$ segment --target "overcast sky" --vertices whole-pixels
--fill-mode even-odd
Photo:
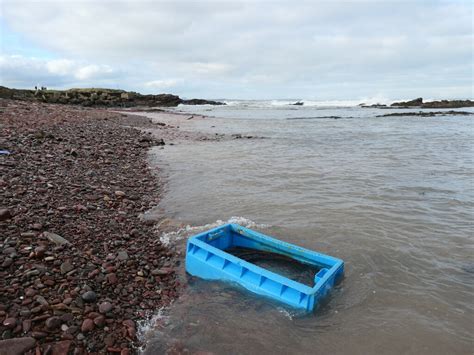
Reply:
[[[426,98],[469,98],[473,96],[473,9],[471,1],[284,1],[77,1],[47,1],[1,0],[0,28],[1,32],[0,85],[29,89],[38,84],[49,88],[94,87],[119,88],[147,93],[170,92],[184,97],[265,99],[279,98],[329,100],[334,99],[401,99],[422,96]]]

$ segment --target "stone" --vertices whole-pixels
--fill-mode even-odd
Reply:
[[[51,355],[67,355],[69,351],[69,349],[71,345],[71,341],[69,340],[62,340],[64,341],[60,341],[53,344],[52,349]]]
[[[30,297],[32,297],[37,294],[37,291],[36,290],[32,288],[29,288],[25,290],[25,296]]]
[[[30,331],[32,325],[32,321],[28,319],[29,320],[24,320],[22,323],[22,329],[24,333],[26,333]]]
[[[96,293],[93,291],[87,291],[81,295],[81,297],[84,302],[91,303],[96,301],[97,297]]]
[[[68,261],[64,261],[60,266],[60,268],[61,274],[65,274],[73,270],[74,268],[74,266]]]
[[[173,273],[174,270],[171,268],[162,268],[160,269],[155,269],[151,271],[151,274],[155,276],[164,276]]]
[[[34,251],[35,256],[39,258],[44,256],[45,252],[46,252],[46,248],[42,246],[39,246],[35,248]]]
[[[13,262],[13,259],[8,257],[7,258],[6,257],[1,265],[2,268],[6,268],[10,266]]]
[[[105,314],[111,311],[113,307],[111,303],[106,301],[107,302],[102,302],[99,306],[99,312],[103,314]]]
[[[3,340],[0,341],[0,355],[21,355],[34,347],[36,343],[35,339],[28,337],[24,337],[22,338],[18,338]]]
[[[12,218],[12,217],[11,213],[9,209],[3,208],[4,209],[0,209],[0,221],[4,221]]]
[[[49,232],[43,232],[42,235],[49,240],[57,245],[70,245],[71,243],[69,241],[57,234]]]
[[[100,315],[96,317],[93,320],[93,321],[95,325],[100,327],[104,325],[105,323],[105,317],[102,315]]]
[[[7,328],[11,329],[15,327],[17,322],[17,319],[12,317],[8,317],[10,318],[6,318],[3,322],[3,326],[5,326]]]
[[[49,306],[49,304],[45,298],[43,296],[39,295],[40,296],[35,297],[35,301],[39,303],[40,305],[45,306]]]
[[[81,332],[86,333],[92,331],[94,328],[94,323],[92,319],[87,318],[87,319],[84,320],[81,327]]]
[[[47,319],[46,319],[45,323],[46,327],[50,330],[53,330],[57,328],[61,325],[61,321],[60,318],[55,316],[56,317],[51,317]]]
[[[118,197],[124,197],[126,196],[125,192],[121,191],[117,190],[119,191],[115,191],[115,195]]]
[[[117,259],[121,261],[124,261],[128,259],[129,257],[128,253],[124,250],[122,250],[117,253]]]
[[[118,279],[115,273],[111,273],[106,275],[107,282],[110,284],[116,284],[118,281]]]
[[[36,223],[32,225],[31,229],[38,231],[42,229],[43,228],[42,224],[38,223]]]

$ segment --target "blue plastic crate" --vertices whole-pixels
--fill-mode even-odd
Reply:
[[[255,293],[269,297],[297,308],[312,311],[342,277],[344,273],[344,262],[339,259],[284,242],[235,224],[226,224],[190,237],[187,243],[186,262],[186,269],[189,274],[208,280],[223,280],[235,282]],[[246,248],[276,253],[292,258],[302,263],[316,267],[319,271],[315,275],[313,288],[285,277],[248,262],[224,251],[234,247]]]

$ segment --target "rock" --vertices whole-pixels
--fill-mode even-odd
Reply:
[[[15,327],[17,323],[17,319],[16,318],[10,317],[11,318],[6,318],[3,322],[3,326],[5,326],[7,328],[11,329]]]
[[[449,111],[430,111],[408,112],[398,112],[380,115],[375,116],[378,117],[395,117],[412,116],[425,117],[448,116],[467,116],[474,115],[474,113],[473,112],[463,111],[457,111],[451,110]]]
[[[116,192],[115,190],[115,195],[118,197],[122,197],[126,196],[125,192],[117,190]]]
[[[304,102],[300,101],[293,103],[290,105],[299,106],[303,106],[304,104]]]
[[[62,237],[54,233],[48,232],[43,232],[42,235],[49,240],[57,245],[70,245],[71,243],[69,241]]]
[[[105,317],[101,315],[96,317],[93,320],[94,324],[97,326],[102,327],[105,323]]]
[[[64,261],[60,266],[60,268],[61,274],[65,274],[73,270],[74,268],[74,266],[68,261]]]
[[[22,322],[22,329],[24,333],[26,333],[30,331],[32,325],[32,321],[28,319]]]
[[[6,268],[10,266],[13,262],[13,259],[8,257],[6,257],[1,265],[2,268]]]
[[[96,293],[93,291],[87,291],[81,295],[81,297],[84,302],[91,303],[96,301],[97,297]]]
[[[53,330],[57,328],[61,325],[61,321],[59,317],[53,316],[55,317],[51,317],[47,319],[46,319],[45,323],[46,327],[50,330]]]
[[[155,269],[151,271],[151,274],[155,276],[164,276],[172,273],[175,271],[171,268],[162,268],[160,269]]]
[[[470,100],[441,100],[439,101],[426,102],[421,106],[424,108],[455,108],[470,107],[474,107],[474,101]]]
[[[0,209],[0,221],[4,221],[12,218],[12,216],[10,211],[11,210],[3,208],[5,209]]]
[[[61,341],[54,343],[52,347],[52,351],[51,355],[67,355],[69,351],[69,349],[71,345],[71,341],[69,340],[65,340]]]
[[[115,273],[111,273],[106,275],[107,282],[110,284],[116,284],[118,281],[118,279]]]
[[[34,223],[36,224],[33,224],[31,229],[38,231],[42,229],[43,228],[42,224],[38,223]]]
[[[37,292],[35,289],[31,288],[27,288],[25,291],[25,296],[30,297],[36,296]]]
[[[118,252],[117,257],[118,260],[123,261],[127,260],[129,257],[128,253],[126,251],[122,250]]]
[[[106,301],[107,302],[102,302],[99,306],[99,312],[103,314],[105,314],[109,312],[113,309],[113,307],[111,303]]]
[[[43,257],[46,251],[46,248],[42,246],[39,246],[35,248],[34,251],[35,256],[39,258]]]
[[[4,340],[0,340],[0,355],[21,355],[34,347],[36,343],[35,339],[28,337],[18,338]]]
[[[405,107],[422,106],[423,104],[423,100],[422,98],[418,98],[413,100],[402,102],[395,102],[390,105],[392,107]]]
[[[87,319],[84,320],[81,327],[81,332],[86,333],[92,331],[94,328],[94,323],[92,319],[87,318]]]
[[[40,295],[35,297],[35,301],[39,303],[40,305],[45,306],[49,306],[49,304],[43,296]]]

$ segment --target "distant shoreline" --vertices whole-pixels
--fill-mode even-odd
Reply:
[[[168,107],[175,107],[181,104],[188,105],[226,105],[225,102],[203,99],[183,99],[176,95],[168,94],[146,95],[134,92],[117,89],[97,88],[75,88],[63,90],[50,90],[43,88],[30,90],[26,89],[17,89],[0,86],[0,98],[16,100],[41,102],[45,103],[78,105],[86,107],[101,107],[122,108],[137,107],[135,108]],[[425,102],[421,97],[413,100],[394,102],[390,104],[383,104],[379,103],[373,104],[360,103],[353,106],[358,106],[364,108],[397,109],[415,108],[444,109],[470,107],[474,107],[474,101],[469,99],[465,100],[458,99],[448,100],[435,100]],[[292,101],[287,104],[291,106],[305,107],[305,100]]]

